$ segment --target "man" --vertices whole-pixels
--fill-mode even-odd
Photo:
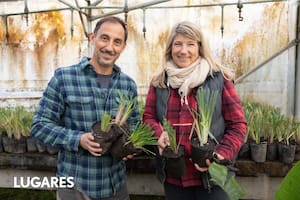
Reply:
[[[34,117],[31,131],[31,135],[46,144],[59,148],[57,171],[58,177],[74,177],[75,186],[71,189],[58,189],[57,194],[58,199],[66,200],[73,199],[115,199],[122,200],[129,199],[125,179],[125,162],[113,159],[110,154],[101,155],[102,151],[101,147],[98,143],[94,142],[94,138],[91,132],[91,127],[94,122],[101,120],[101,116],[105,113],[109,113],[114,117],[119,104],[118,91],[131,97],[137,97],[137,91],[136,84],[130,77],[123,73],[115,63],[126,45],[127,35],[128,35],[125,23],[117,17],[108,17],[102,19],[97,23],[93,33],[90,36],[91,43],[94,47],[94,51],[91,58],[84,57],[78,64],[71,66],[57,69],[44,92]],[[128,120],[130,127],[133,128],[139,119],[140,119],[137,107],[132,113]]]

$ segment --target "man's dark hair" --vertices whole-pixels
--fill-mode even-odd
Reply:
[[[127,41],[128,33],[127,26],[126,28],[126,23],[121,19],[117,17],[113,16],[108,16],[110,17],[106,17],[99,20],[96,25],[94,29],[94,35],[96,35],[102,24],[106,22],[118,23],[121,24],[124,29],[125,35],[125,42]]]

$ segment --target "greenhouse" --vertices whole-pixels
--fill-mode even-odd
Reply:
[[[56,178],[58,160],[60,156],[60,146],[47,145],[33,137],[31,132],[34,114],[51,80],[59,69],[71,66],[85,58],[95,56],[94,28],[99,20],[112,16],[122,19],[125,23],[128,35],[124,50],[116,60],[115,64],[136,83],[137,99],[132,105],[125,100],[132,107],[138,104],[139,116],[143,115],[151,81],[154,76],[165,63],[167,44],[173,25],[182,21],[189,21],[200,26],[208,46],[217,62],[233,70],[235,76],[232,82],[241,101],[241,105],[247,122],[247,132],[242,145],[234,159],[235,178],[239,186],[245,190],[245,194],[239,199],[262,199],[267,200],[283,198],[282,194],[292,194],[284,200],[297,200],[296,189],[286,187],[288,177],[291,185],[300,187],[299,177],[291,179],[289,174],[295,174],[295,167],[299,172],[300,146],[300,55],[299,41],[300,9],[299,2],[295,0],[149,0],[47,0],[0,0],[0,168],[0,199],[15,199],[7,190],[14,192],[25,188],[26,192],[37,188],[19,184],[25,177],[28,183],[34,177],[44,183],[43,187],[37,186],[39,191],[50,191],[50,199],[55,199],[55,188],[46,184],[47,180]],[[141,146],[136,156],[125,161],[127,186],[131,199],[155,198],[164,200],[164,188],[156,176],[157,161],[154,153],[148,153],[154,149],[151,142],[149,149]],[[94,111],[88,104],[92,105],[100,99],[88,100],[91,95],[87,94],[79,99],[85,104],[82,110],[86,112]],[[81,113],[71,113],[65,112],[57,118],[78,115],[83,122],[87,117],[81,117]],[[67,108],[73,102],[78,101],[75,90],[74,95],[63,105]],[[101,121],[106,117],[124,130],[128,128],[105,116],[101,110]],[[263,143],[265,150],[254,150],[254,146]],[[115,93],[115,97],[120,105],[124,97]],[[126,88],[120,89],[131,91],[131,85],[126,83]],[[147,131],[147,127],[137,126],[139,130]],[[106,94],[102,93],[97,96],[102,99]],[[284,151],[288,151],[288,155],[280,155]],[[36,195],[35,199],[47,199]],[[275,148],[275,154],[271,153],[271,148]],[[287,188],[292,190],[279,193]],[[57,86],[56,91],[64,90]],[[58,98],[56,108],[60,106]]]

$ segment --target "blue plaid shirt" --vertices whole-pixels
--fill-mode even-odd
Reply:
[[[102,88],[97,81],[97,75],[93,68],[89,62],[89,58],[83,58],[78,64],[68,67],[59,68],[55,72],[43,94],[42,98],[35,113],[31,130],[31,135],[46,144],[59,148],[57,171],[58,176],[70,177],[74,177],[76,188],[93,198],[104,198],[112,196],[125,182],[126,170],[124,161],[118,161],[114,159],[108,154],[97,158],[79,146],[80,137],[83,133],[91,131],[91,127],[94,122],[100,120],[103,113],[108,112],[115,116],[119,103],[118,90],[132,97],[137,97],[137,90],[136,83],[128,76],[123,73],[118,66],[114,66],[112,76],[108,88]],[[131,128],[135,126],[139,119],[138,107],[132,113],[128,120]]]

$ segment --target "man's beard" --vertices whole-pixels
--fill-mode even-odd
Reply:
[[[99,65],[103,67],[108,68],[114,65],[114,59],[112,62],[108,63],[103,61],[100,56],[97,55],[97,61]],[[107,51],[106,49],[101,49],[100,52],[105,54],[109,54],[111,56],[115,56],[115,53],[111,51]]]

